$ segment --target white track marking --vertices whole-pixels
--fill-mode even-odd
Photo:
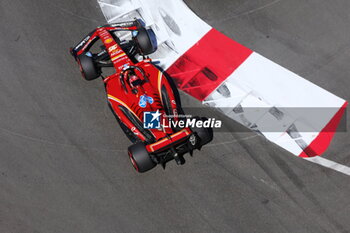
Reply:
[[[324,158],[319,156],[315,157],[309,158],[303,158],[306,160],[320,165],[339,172],[344,174],[350,176],[350,167],[340,164],[330,160]]]
[[[317,157],[306,158],[302,158],[308,161],[322,166],[341,173],[346,175],[350,176],[350,167],[338,163],[331,160],[329,160],[319,156],[315,156]],[[259,135],[252,135],[254,136],[250,136],[240,139],[232,140],[219,143],[213,143],[206,145],[206,147],[221,146],[219,145],[231,144],[235,142],[241,141],[248,140],[257,136]]]

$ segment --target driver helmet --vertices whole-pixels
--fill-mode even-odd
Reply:
[[[129,82],[132,88],[134,88],[140,86],[142,84],[142,80],[135,74],[131,74],[129,77]]]

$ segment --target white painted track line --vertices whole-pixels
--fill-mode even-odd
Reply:
[[[323,158],[319,156],[315,157],[309,158],[303,158],[306,160],[320,165],[324,167],[326,167],[344,174],[350,176],[350,167],[343,165],[327,159]]]

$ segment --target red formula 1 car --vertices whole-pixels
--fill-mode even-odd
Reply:
[[[133,143],[128,149],[130,159],[135,169],[139,172],[145,172],[160,164],[165,167],[166,162],[175,159],[178,165],[185,162],[183,155],[188,152],[192,154],[193,149],[199,149],[213,139],[212,128],[186,127],[165,126],[159,123],[167,116],[172,121],[178,121],[183,112],[177,90],[171,79],[146,56],[156,51],[157,45],[153,31],[144,27],[141,20],[117,23],[99,27],[90,33],[70,51],[78,63],[83,77],[87,80],[92,80],[101,77],[104,81],[110,107],[124,132]],[[112,74],[106,77],[102,76],[102,68],[107,69],[113,69]],[[100,41],[101,45],[96,53],[91,52],[97,41]],[[206,118],[193,118],[197,121],[204,121]]]

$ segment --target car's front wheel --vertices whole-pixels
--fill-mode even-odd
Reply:
[[[89,81],[93,80],[97,78],[101,75],[101,70],[97,68],[95,63],[90,53],[88,52],[89,53],[84,53],[80,55],[77,57],[77,61],[79,65],[80,70],[84,79]]]
[[[148,55],[155,52],[157,49],[157,44],[155,35],[152,29],[148,29],[148,30],[142,27],[138,31],[138,35],[137,33],[136,39],[138,46],[140,49],[143,55]]]

